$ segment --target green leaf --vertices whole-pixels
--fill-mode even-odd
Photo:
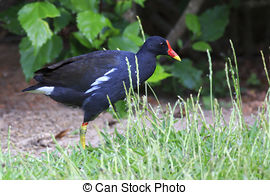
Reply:
[[[34,3],[29,3],[22,7],[18,13],[18,18],[22,27],[26,31],[27,35],[35,48],[39,48],[40,47],[47,42],[47,40],[51,38],[53,34],[50,29],[48,23],[44,20],[42,19],[49,17],[53,18],[54,17],[60,16],[60,12],[58,10],[53,4],[46,2],[36,2]]]
[[[171,68],[170,67],[173,76],[179,79],[177,80],[185,87],[192,90],[197,89],[198,89],[202,82],[201,75],[202,75],[202,71],[197,69],[192,66],[192,61],[188,59],[184,59],[180,62],[177,62],[173,64]]]
[[[256,74],[255,73],[251,73],[251,74],[247,80],[246,82],[248,85],[259,86],[261,83]]]
[[[19,47],[21,57],[20,58],[20,63],[22,64],[22,68],[25,75],[27,81],[29,81],[33,76],[35,71],[39,69],[44,65],[47,63],[49,63],[59,55],[62,49],[62,40],[59,36],[55,35],[53,37],[46,42],[43,46],[39,48],[38,52],[34,52],[35,48],[32,45],[30,40],[26,37],[21,40]]]
[[[120,15],[122,14],[132,7],[132,0],[127,0],[123,1],[117,1],[115,8],[115,12]]]
[[[199,42],[196,42],[192,44],[192,48],[197,51],[207,51],[207,49],[210,51],[212,51],[212,49],[210,45],[206,42],[202,41],[197,41]]]
[[[62,0],[58,2],[61,4],[61,7],[68,9],[74,12],[76,12],[74,8],[74,6],[71,2],[71,0]]]
[[[217,6],[212,9],[209,9],[202,14],[199,18],[199,19],[201,26],[201,31],[202,31],[200,39],[204,41],[214,41],[222,37],[229,22],[229,10],[228,6],[224,5],[222,6]]]
[[[142,44],[144,43],[142,38],[136,35],[131,35],[131,34],[125,37],[127,38],[133,42],[138,46],[144,45]]]
[[[61,0],[60,2],[62,6],[70,10],[74,13],[82,12],[83,11],[90,10],[96,12],[98,12],[98,5],[99,1],[97,0]]]
[[[144,2],[147,0],[134,0],[134,2],[138,4],[142,7],[144,7]]]
[[[192,14],[186,14],[185,23],[186,21],[187,28],[191,31],[192,31],[195,36],[199,36],[201,32],[201,28],[198,17],[196,15]]]
[[[138,46],[140,46],[144,43],[143,42],[142,38],[138,36],[140,30],[139,23],[137,22],[135,22],[130,24],[124,29],[123,33],[123,37],[124,36],[129,39],[133,42]]]
[[[4,23],[1,24],[2,27],[15,34],[19,35],[23,35],[24,33],[24,31],[20,25],[19,21],[17,17],[17,13],[18,11],[22,6],[20,5],[18,6],[14,6],[6,10],[1,12],[0,15],[0,21]]]
[[[94,40],[104,27],[112,27],[111,23],[110,22],[107,18],[102,15],[95,13],[91,11],[83,11],[85,12],[80,12],[77,16],[77,22],[79,30],[80,30],[87,39],[91,42]]]
[[[173,76],[169,73],[165,72],[164,68],[160,65],[158,64],[156,67],[155,71],[151,77],[147,80],[147,82],[152,83],[156,83],[165,79],[171,76]]]
[[[118,36],[116,37],[111,37],[108,42],[108,45],[109,49],[114,50],[119,49],[121,50],[134,52],[136,53],[139,49],[139,48],[134,42],[127,38],[122,36]]]
[[[95,0],[70,0],[73,6],[73,10],[77,11],[75,12],[80,12],[84,11],[89,10],[96,12],[98,11],[97,6],[99,1]]]
[[[60,10],[61,16],[59,17],[54,18],[53,22],[54,28],[54,33],[58,33],[60,31],[66,26],[68,25],[72,18],[71,14],[66,10],[64,8],[60,8]]]
[[[139,23],[137,22],[135,22],[130,24],[124,29],[123,34],[124,36],[133,35],[138,35],[140,30]]]
[[[211,97],[209,96],[203,96],[202,99],[203,104],[205,109],[208,110],[212,109],[211,108]],[[212,101],[214,101],[214,98],[212,98]]]
[[[181,49],[183,46],[183,41],[180,39],[178,39],[177,42],[178,47]]]
[[[117,114],[119,118],[126,118],[128,115],[128,111],[127,113],[128,108],[126,104],[126,101],[122,100],[117,101],[114,105],[115,111]],[[112,108],[107,109],[109,110],[109,111],[113,116],[115,119],[116,115],[115,117],[113,110],[112,112]]]
[[[91,44],[88,39],[85,38],[81,32],[74,32],[73,35],[82,45],[88,48],[91,48],[92,47]]]
[[[117,101],[114,105],[119,118],[124,118],[128,116],[128,111],[127,113],[128,108],[126,104],[126,101],[122,100],[118,100],[120,101]]]
[[[116,34],[119,34],[119,30],[114,28],[110,28],[110,29],[107,28],[103,30],[102,31],[99,35],[99,37],[92,42],[92,46],[96,48],[96,49],[100,49],[101,45],[109,38],[107,37],[111,37]]]

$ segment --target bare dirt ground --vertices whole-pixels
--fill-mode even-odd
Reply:
[[[0,47],[0,142],[2,150],[6,152],[8,145],[8,132],[10,132],[11,152],[29,152],[35,154],[39,154],[47,149],[54,149],[55,145],[50,135],[56,136],[59,144],[64,147],[71,145],[78,144],[79,139],[79,135],[74,133],[80,126],[83,119],[83,114],[81,110],[63,106],[55,102],[46,96],[26,93],[22,93],[21,90],[30,85],[25,81],[19,62],[19,54],[17,45],[7,44],[2,44]],[[127,121],[123,120],[119,123],[108,113],[101,113],[94,121],[89,124],[86,140],[93,146],[97,146],[100,141],[97,129],[109,128],[111,133],[116,128],[124,133],[123,124]],[[258,93],[250,91],[244,104],[245,119],[250,125],[255,121],[252,115],[262,103],[265,93]],[[230,116],[230,109],[224,109],[224,115],[226,121]],[[211,122],[211,112],[205,111],[206,120]],[[161,102],[164,106],[167,102],[167,99],[161,99]],[[179,129],[181,129],[181,124],[176,123]],[[30,84],[35,82],[31,80]]]

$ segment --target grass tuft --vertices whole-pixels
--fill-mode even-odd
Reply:
[[[165,109],[160,106],[153,108],[147,101],[147,96],[140,97],[131,90],[126,88],[127,94],[128,112],[127,123],[122,127],[125,132],[121,134],[119,129],[115,129],[113,135],[109,134],[108,129],[103,129],[100,133],[102,140],[100,145],[95,148],[90,146],[85,150],[78,146],[71,146],[67,148],[62,148],[55,139],[56,148],[53,152],[45,151],[40,157],[34,157],[28,154],[12,155],[8,146],[8,152],[3,152],[0,147],[0,179],[177,179],[270,179],[270,99],[268,91],[263,106],[259,110],[254,123],[249,125],[245,122],[241,107],[241,99],[239,79],[236,57],[232,44],[235,66],[229,58],[225,65],[227,82],[232,103],[231,113],[228,122],[224,118],[223,111],[217,100],[211,100],[212,120],[207,122],[205,114],[200,104],[200,90],[196,98],[191,95],[188,99],[179,98],[174,105],[168,104]],[[212,61],[208,51],[210,84],[212,89]],[[180,110],[180,118],[173,117],[176,110]],[[152,89],[147,83],[144,90]],[[265,61],[263,63],[266,69]]]

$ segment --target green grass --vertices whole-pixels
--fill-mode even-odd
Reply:
[[[246,124],[243,118],[239,79],[237,68],[236,56],[233,62],[229,59],[225,67],[227,78],[228,87],[231,98],[232,112],[229,121],[225,121],[220,107],[217,100],[213,100],[211,91],[211,110],[213,118],[212,123],[207,123],[199,101],[200,92],[197,97],[184,100],[180,98],[174,105],[168,105],[166,109],[159,108],[153,109],[147,102],[147,97],[140,98],[129,90],[127,100],[129,106],[127,124],[122,128],[127,131],[123,134],[119,134],[116,128],[112,136],[105,129],[100,134],[103,140],[99,146],[95,148],[89,147],[85,150],[78,146],[71,146],[65,149],[57,145],[56,151],[43,153],[39,158],[27,154],[11,155],[10,151],[4,154],[0,149],[0,179],[270,179],[270,100],[268,92],[264,105],[259,111],[253,125]],[[186,117],[174,118],[173,114],[176,107],[186,111]],[[210,72],[210,86],[212,89],[212,61],[208,52]],[[174,125],[179,120],[182,125],[178,127]],[[230,85],[230,79],[233,79],[233,86]]]

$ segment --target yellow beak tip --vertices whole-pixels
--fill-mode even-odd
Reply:
[[[181,61],[181,59],[178,55],[172,58],[176,59],[174,60]]]

